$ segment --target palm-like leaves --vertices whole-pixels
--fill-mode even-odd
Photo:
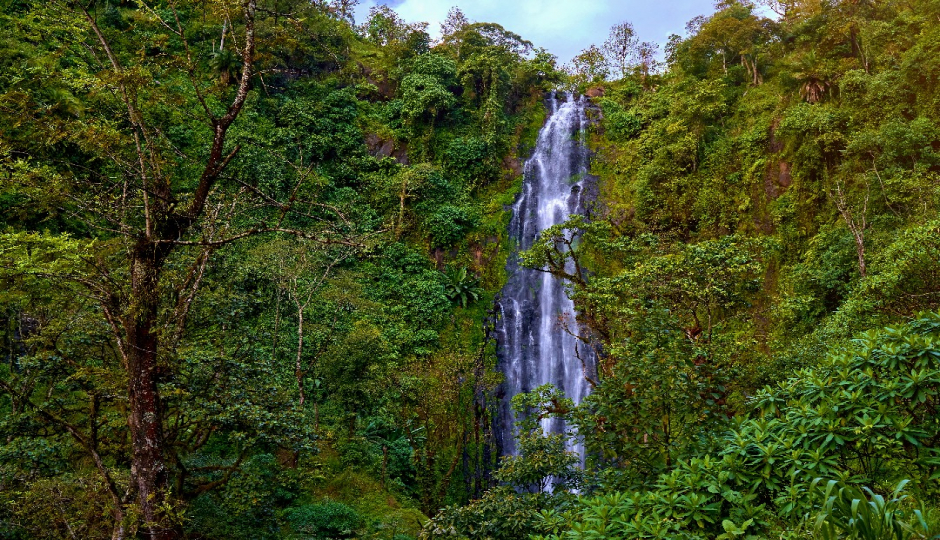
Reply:
[[[817,479],[811,484],[811,491],[823,502],[813,524],[814,536],[822,540],[850,539],[867,540],[908,540],[929,538],[928,526],[921,511],[915,510],[909,513],[904,511],[905,502],[909,497],[903,493],[909,480],[902,480],[887,498],[874,492],[867,487],[860,489],[833,480],[827,481],[824,487],[819,485],[822,479]],[[939,534],[931,538],[940,538]]]
[[[229,82],[235,79],[242,62],[241,58],[232,51],[228,49],[220,48],[219,50],[212,53],[209,60],[210,68],[218,74],[223,84],[229,84]]]
[[[800,84],[800,94],[803,99],[810,103],[816,103],[822,100],[827,92],[833,85],[833,81],[825,66],[825,62],[817,56],[814,50],[811,50],[799,57],[798,61],[794,66],[794,77]]]
[[[479,300],[484,290],[479,285],[479,280],[467,271],[466,267],[459,268],[449,267],[445,273],[446,279],[444,290],[445,296],[452,302],[465,308]]]

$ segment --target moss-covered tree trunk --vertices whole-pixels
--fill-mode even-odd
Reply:
[[[131,300],[123,322],[127,340],[126,349],[128,380],[128,399],[129,407],[128,422],[132,447],[131,473],[133,486],[136,490],[141,514],[152,540],[164,540],[178,537],[178,532],[162,510],[167,502],[168,476],[164,453],[163,419],[158,386],[158,361],[159,339],[157,332],[159,307],[159,284],[165,251],[147,239],[140,239],[134,249],[131,261]]]

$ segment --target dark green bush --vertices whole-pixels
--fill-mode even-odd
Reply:
[[[316,540],[338,538],[352,538],[356,536],[356,530],[364,526],[364,520],[360,514],[350,506],[338,502],[326,501],[321,503],[299,506],[287,509],[283,514],[287,525],[292,534],[291,538]]]
[[[441,207],[425,221],[425,225],[434,247],[449,247],[463,238],[477,223],[476,217],[467,208],[447,205]]]

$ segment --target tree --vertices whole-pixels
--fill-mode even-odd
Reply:
[[[404,42],[412,29],[393,9],[385,5],[370,7],[369,17],[361,27],[362,34],[370,41],[379,46],[383,46],[398,42]]]
[[[577,81],[588,84],[601,82],[607,79],[610,73],[609,63],[602,50],[594,45],[589,47],[573,58],[571,69],[572,74]]]
[[[638,70],[643,81],[657,68],[656,55],[659,49],[659,45],[652,42],[640,42],[636,35],[632,24],[628,22],[623,22],[612,27],[608,38],[603,45],[602,49],[608,65],[619,69],[621,79],[625,77],[632,71]]]
[[[860,276],[864,278],[867,274],[867,267],[865,253],[865,233],[868,226],[868,210],[870,195],[870,186],[865,185],[865,193],[860,204],[861,208],[856,208],[847,200],[846,189],[842,181],[837,179],[833,190],[826,193],[832,201],[846,225],[852,233],[855,243]]]
[[[297,340],[294,361],[294,374],[297,384],[298,396],[297,405],[302,411],[307,399],[306,380],[311,371],[316,372],[318,360],[326,348],[336,325],[336,312],[327,335],[318,340],[314,366],[310,366],[305,360],[305,346],[308,340],[305,331],[305,323],[309,323],[308,314],[313,302],[321,295],[336,267],[351,256],[350,250],[341,246],[331,250],[311,249],[310,245],[302,242],[296,245],[283,242],[270,244],[271,252],[264,251],[269,261],[273,258],[276,262],[275,278],[278,283],[279,293],[284,292],[295,309]],[[318,405],[315,401],[315,429],[318,423]],[[274,328],[275,339],[278,339],[278,329]],[[271,348],[277,350],[276,344]]]
[[[788,21],[792,16],[794,11],[800,2],[797,0],[760,0],[759,4],[766,6],[779,16]]]
[[[619,69],[621,77],[626,77],[630,69],[630,60],[635,56],[635,52],[637,45],[637,38],[633,26],[630,22],[625,22],[612,26],[608,39],[603,45],[603,49],[607,56],[609,62]]]
[[[248,141],[232,144],[230,135],[246,108],[258,70],[257,61],[272,52],[258,49],[256,37],[281,21],[297,25],[303,14],[285,15],[251,0],[234,3],[171,3],[163,10],[142,3],[137,13],[138,24],[123,34],[99,16],[99,4],[38,4],[30,6],[39,31],[55,37],[51,44],[85,50],[69,60],[65,83],[89,105],[86,114],[52,119],[35,96],[17,102],[15,129],[4,135],[4,143],[17,151],[5,156],[6,163],[20,171],[13,181],[40,207],[54,208],[78,227],[102,239],[81,271],[43,273],[49,278],[75,281],[96,303],[126,374],[126,418],[131,446],[131,483],[123,495],[104,465],[98,467],[114,498],[114,538],[125,537],[123,507],[135,498],[147,536],[154,539],[178,538],[168,460],[173,460],[165,426],[163,386],[175,381],[176,351],[186,333],[188,319],[213,255],[221,248],[254,235],[279,232],[325,244],[356,246],[347,237],[350,223],[338,208],[308,198],[313,178],[306,171],[304,158],[275,157],[290,171],[277,190],[266,191],[262,179],[240,176],[235,165]],[[215,46],[215,37],[193,31],[188,25],[192,11],[203,12],[235,46],[240,66],[233,85],[221,83],[205,58]],[[54,163],[56,183],[52,190],[37,187],[35,169]],[[49,128],[58,134],[37,144],[30,136]],[[60,424],[81,442],[89,439],[64,420]],[[94,457],[94,444],[81,444]],[[51,54],[37,47],[36,56]]]
[[[445,20],[441,24],[441,32],[444,39],[461,31],[468,26],[471,22],[464,14],[460,8],[455,6],[450,9]]]
[[[772,21],[755,16],[753,4],[730,0],[720,4],[720,11],[711,16],[697,21],[691,28],[696,33],[689,42],[698,54],[711,58],[720,57],[722,73],[727,74],[732,63],[739,62],[747,74],[749,83],[756,86],[762,83],[763,77],[760,65],[765,47],[771,38]]]
[[[455,84],[457,69],[455,63],[448,58],[433,53],[417,56],[412,62],[412,72],[402,78],[400,86],[402,105],[402,115],[410,125],[414,125],[425,119],[433,129],[435,121],[456,105],[456,98],[451,91]]]
[[[353,20],[355,7],[360,4],[360,0],[333,0],[330,4],[330,10],[339,18],[352,24]]]
[[[706,420],[721,413],[725,381],[720,376],[734,351],[717,338],[721,329],[742,317],[758,287],[762,243],[729,236],[694,244],[665,246],[649,236],[620,237],[609,223],[573,217],[568,222],[545,230],[521,259],[522,265],[544,271],[570,283],[570,295],[577,305],[581,340],[597,339],[598,377],[593,394],[586,401],[585,415],[575,420],[590,452],[639,471],[641,476],[668,469],[693,441]],[[615,259],[624,267],[613,275],[602,272],[598,260]]]
[[[130,165],[128,183],[136,187],[143,206],[143,216],[128,216],[127,208],[121,208],[123,215],[115,223],[130,244],[127,265],[130,281],[129,294],[123,299],[120,290],[95,290],[102,302],[102,310],[112,326],[128,369],[129,424],[133,450],[135,487],[143,518],[150,526],[150,535],[152,539],[172,538],[177,536],[161,509],[169,496],[168,473],[166,469],[162,412],[158,387],[158,356],[161,346],[157,327],[161,305],[160,284],[164,267],[170,254],[184,242],[203,246],[190,291],[194,294],[198,287],[198,272],[204,265],[214,247],[229,242],[232,237],[216,240],[212,234],[195,240],[181,241],[206,214],[213,188],[238,151],[238,147],[226,149],[227,132],[241,112],[247,97],[254,66],[256,1],[250,0],[241,5],[244,30],[241,52],[242,66],[238,87],[224,114],[218,115],[205,104],[204,112],[213,131],[208,157],[203,164],[195,189],[184,196],[165,173],[165,167],[155,149],[157,133],[140,111],[139,89],[121,80],[127,70],[93,16],[85,8],[81,8],[86,23],[98,38],[98,45],[108,60],[112,74],[118,78],[117,88],[125,108],[137,162],[134,166],[120,158],[119,165]],[[195,80],[195,68],[190,58],[185,59],[193,78],[193,91],[204,102],[203,89]],[[189,303],[180,303],[177,324],[182,328]],[[185,31],[178,19],[173,33],[187,44]],[[143,229],[138,229],[127,222],[135,217],[143,217]],[[178,208],[181,199],[189,201]]]
[[[642,42],[637,47],[635,53],[635,61],[641,75],[642,81],[646,82],[651,73],[655,72],[658,66],[656,55],[659,50],[659,45],[653,42]]]

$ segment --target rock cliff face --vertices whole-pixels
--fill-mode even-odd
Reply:
[[[589,393],[584,370],[593,371],[595,362],[591,352],[573,335],[578,333],[573,304],[566,294],[564,282],[547,273],[520,267],[515,256],[508,263],[509,279],[502,292],[498,307],[500,314],[497,331],[500,366],[506,377],[500,392],[501,399],[498,427],[498,439],[503,455],[517,454],[514,437],[515,421],[510,404],[511,397],[547,383],[553,384],[578,403]],[[570,214],[583,214],[593,197],[593,180],[588,176],[589,154],[585,143],[586,131],[590,122],[586,112],[590,105],[587,97],[568,94],[552,95],[545,101],[551,115],[540,132],[533,156],[526,162],[523,190],[513,207],[510,234],[520,251],[530,248],[540,232],[551,226],[564,222]],[[542,426],[546,432],[563,433],[567,428],[561,419],[545,419]],[[569,449],[581,452],[580,444],[571,444]]]

